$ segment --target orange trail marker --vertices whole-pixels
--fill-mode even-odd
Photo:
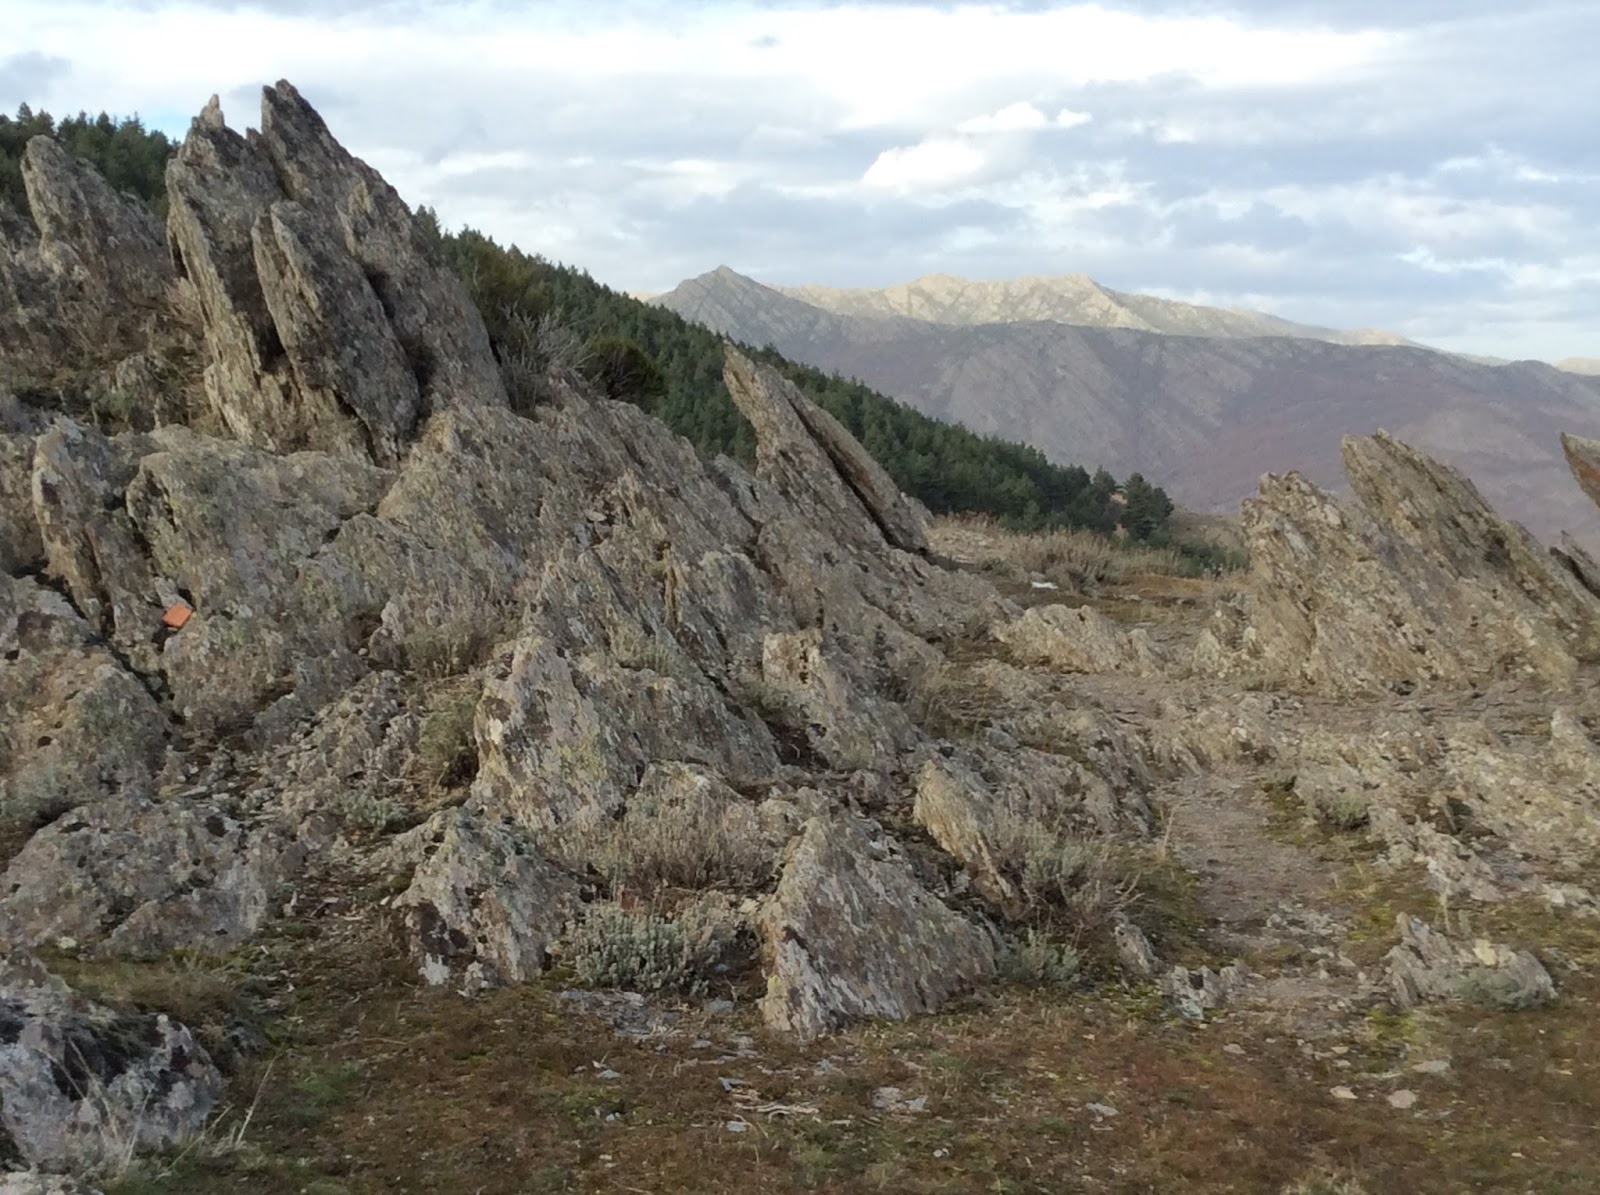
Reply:
[[[194,610],[186,603],[179,601],[167,608],[162,617],[162,621],[164,625],[173,629],[180,629],[190,620]]]

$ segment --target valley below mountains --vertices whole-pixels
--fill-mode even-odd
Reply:
[[[1339,487],[1338,440],[1383,429],[1466,471],[1492,502],[1542,536],[1569,529],[1586,541],[1600,543],[1600,522],[1573,489],[1555,442],[1560,430],[1600,436],[1600,377],[1535,362],[1492,364],[1416,346],[1385,333],[1337,333],[1260,315],[1205,308],[1102,289],[1083,278],[985,285],[938,278],[884,291],[770,288],[723,267],[652,300],[748,345],[772,345],[791,359],[856,378],[937,418],[1034,445],[1056,461],[1143,475],[1187,507],[1232,512],[1265,473],[1296,468],[1319,485]]]

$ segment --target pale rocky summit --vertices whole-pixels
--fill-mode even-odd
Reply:
[[[38,230],[5,216],[0,282],[22,307],[5,329],[8,364],[80,370],[87,388],[148,366],[149,397],[113,435],[26,390],[0,400],[0,943],[10,961],[0,971],[0,1163],[95,1169],[110,1125],[140,1148],[166,1148],[200,1129],[223,1081],[191,1031],[167,1017],[118,1013],[73,996],[34,956],[101,964],[247,949],[319,883],[361,888],[363,927],[388,931],[415,982],[465,992],[525,982],[586,948],[585,926],[635,926],[639,970],[692,995],[708,977],[672,974],[662,962],[714,956],[716,983],[765,983],[760,1012],[774,1030],[811,1038],[863,1018],[926,1015],[1018,968],[1018,943],[1042,924],[1105,947],[1106,969],[1158,987],[1183,1012],[1283,1004],[1290,989],[1325,1013],[1390,999],[1401,983],[1343,966],[1339,925],[1289,846],[1266,839],[1258,789],[1271,784],[1322,820],[1371,836],[1393,874],[1417,876],[1454,905],[1540,898],[1561,916],[1598,908],[1584,880],[1600,850],[1600,754],[1594,668],[1600,610],[1577,550],[1550,555],[1453,472],[1382,435],[1345,446],[1355,502],[1340,501],[1298,477],[1268,479],[1246,512],[1252,571],[1196,590],[1209,598],[1234,586],[1204,630],[1179,620],[1129,629],[1083,600],[1024,611],[975,571],[948,567],[919,509],[839,426],[775,371],[729,351],[725,382],[757,436],[756,468],[704,458],[642,411],[552,374],[526,412],[509,407],[483,324],[391,188],[343,149],[291,87],[266,90],[260,131],[240,136],[208,105],[170,168],[168,236],[72,163],[29,149]],[[1218,936],[1208,964],[1180,957],[1128,886],[1143,867],[1177,859],[1197,871]],[[1437,999],[1465,990],[1434,973],[1470,946],[1404,924],[1406,992]],[[1552,994],[1514,943],[1481,963],[1543,1001]],[[1316,962],[1282,975],[1231,958],[1288,939]],[[98,1103],[53,1081],[71,1049],[85,1052]],[[89,330],[104,352],[87,353],[61,329]]]

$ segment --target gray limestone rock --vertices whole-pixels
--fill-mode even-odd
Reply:
[[[75,996],[26,954],[9,954],[0,961],[0,1158],[10,1151],[23,1164],[56,1170],[89,1170],[123,1164],[131,1153],[179,1146],[200,1131],[223,1090],[223,1078],[187,1028],[160,1014],[122,1015]]]

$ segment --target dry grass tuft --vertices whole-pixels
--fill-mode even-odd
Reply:
[[[1002,711],[1004,703],[1003,695],[980,664],[957,663],[946,660],[925,669],[911,681],[905,706],[912,720],[931,736],[956,739],[972,737],[993,721]]]
[[[725,799],[707,786],[658,793],[642,790],[631,801],[624,817],[570,823],[555,834],[547,847],[570,866],[595,868],[613,892],[622,890],[653,895],[665,889],[719,888],[738,891],[757,889],[770,878],[774,862],[757,813],[750,805]]]

